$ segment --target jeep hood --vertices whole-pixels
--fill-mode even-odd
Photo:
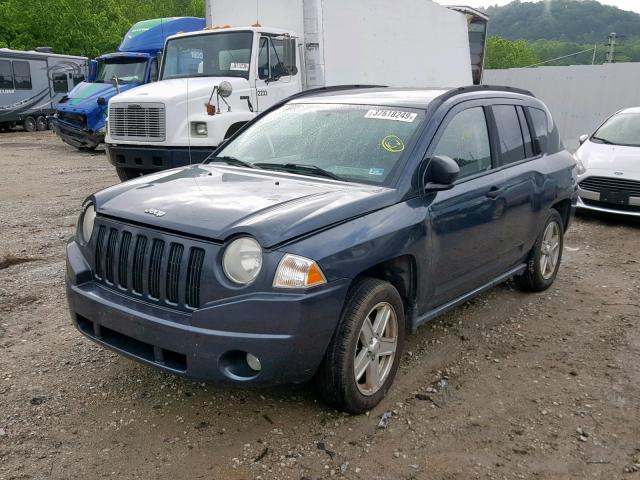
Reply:
[[[300,236],[394,204],[398,190],[386,188],[298,175],[217,165],[197,165],[192,167],[170,170],[111,187],[96,194],[95,201],[98,214],[143,224],[188,235],[198,236],[221,242],[234,235],[247,234],[256,238],[265,249]]]

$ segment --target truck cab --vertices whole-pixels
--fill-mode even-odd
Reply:
[[[200,30],[204,25],[204,19],[187,17],[148,20],[136,23],[125,36],[117,52],[105,54],[97,58],[96,77],[94,81],[80,83],[62,100],[58,106],[53,123],[56,132],[64,142],[80,149],[94,149],[104,141],[108,102],[113,96],[144,84],[155,82],[158,77],[161,55],[166,37],[179,31]]]
[[[256,115],[303,88],[301,75],[297,63],[298,42],[294,32],[258,26],[246,27],[211,27],[199,32],[181,33],[167,39],[158,83],[122,93],[109,102],[109,126],[106,140],[108,156],[123,181],[153,171],[201,162],[220,144]]]

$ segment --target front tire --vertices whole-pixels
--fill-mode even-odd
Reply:
[[[125,182],[142,176],[142,172],[140,170],[136,169],[120,167],[116,167],[116,171],[118,176],[122,182]]]
[[[337,409],[354,414],[360,414],[373,408],[383,399],[393,382],[399,365],[404,341],[405,323],[403,304],[398,291],[389,283],[378,279],[366,278],[355,284],[350,291],[339,324],[315,377],[315,381],[318,392],[325,402]]]
[[[520,276],[515,279],[517,284],[522,290],[534,292],[540,292],[549,288],[553,283],[556,277],[562,259],[564,232],[563,221],[561,216],[556,209],[551,209],[548,215],[541,233],[534,246],[528,262],[526,271]]]

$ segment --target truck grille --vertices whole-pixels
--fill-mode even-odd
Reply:
[[[76,126],[79,128],[86,128],[86,115],[78,113],[66,112],[58,112],[57,115],[58,119],[69,124]]]
[[[634,197],[640,197],[640,181],[629,180],[620,178],[604,177],[593,176],[582,180],[579,185],[582,190],[590,191],[599,193],[604,190],[608,191],[625,192]]]
[[[165,140],[165,106],[161,103],[136,103],[126,104],[118,103],[109,106],[109,133],[113,139],[158,142]]]
[[[96,279],[120,291],[130,292],[135,296],[165,304],[193,309],[200,308],[200,287],[205,254],[205,250],[197,247],[186,248],[182,243],[162,240],[126,230],[100,225],[96,238],[94,271]]]

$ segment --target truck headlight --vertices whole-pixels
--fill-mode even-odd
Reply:
[[[96,213],[95,207],[93,203],[89,203],[85,208],[82,214],[81,219],[81,227],[80,232],[83,240],[86,244],[90,241],[94,226],[95,221]]]
[[[208,134],[207,123],[205,122],[192,122],[191,125],[192,134],[196,136],[207,136]]]
[[[316,262],[304,257],[290,254],[286,254],[282,259],[279,264],[274,277],[273,287],[278,288],[307,288],[327,283],[326,278]]]
[[[244,285],[251,283],[256,278],[260,271],[262,266],[262,250],[260,245],[255,239],[248,237],[241,237],[231,242],[226,248],[223,257],[223,269],[226,276],[233,282],[237,284]]]

